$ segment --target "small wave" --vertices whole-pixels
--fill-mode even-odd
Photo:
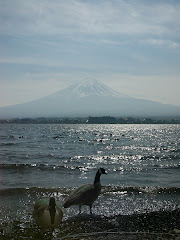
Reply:
[[[37,166],[36,164],[0,164],[0,169],[21,169],[28,168],[32,168]],[[41,166],[42,165],[42,166],[45,164],[40,164],[39,166]]]
[[[9,142],[5,143],[1,143],[0,146],[12,146],[18,144],[16,143]]]
[[[1,189],[0,192],[0,196],[9,196],[14,195],[25,194],[27,192],[27,188],[8,188],[6,189]]]
[[[36,164],[34,163],[30,164],[26,163],[28,164],[0,164],[0,171],[1,169],[14,170],[27,170],[31,169],[45,171],[51,171],[58,170],[62,171],[69,170],[67,171],[72,170],[78,169],[80,170],[85,169],[81,166],[69,166],[65,164],[63,165],[44,164]]]
[[[180,153],[180,149],[175,149],[171,150],[171,152],[176,153]]]
[[[174,187],[169,188],[151,187],[135,187],[131,186],[127,187],[111,186],[105,186],[104,188],[103,186],[102,193],[105,194],[111,193],[118,194],[180,194],[180,188]]]
[[[49,195],[55,193],[57,194],[59,191],[60,195],[65,194],[66,194],[71,190],[68,188],[50,188],[36,187],[32,187],[30,188],[13,188],[1,189],[0,192],[0,196],[6,196],[17,195],[36,194],[40,193],[44,194],[42,193]]]
[[[179,169],[180,167],[180,165],[178,164],[176,164],[172,166],[163,166],[162,169],[172,170]]]
[[[172,187],[174,188],[168,188],[148,187],[134,187],[132,186],[128,187],[108,186],[103,186],[102,191],[102,195],[113,194],[129,195],[134,194],[132,195],[141,194],[157,194],[155,195],[162,194],[174,194],[179,195],[180,193],[180,188]],[[28,194],[36,194],[40,193],[53,194],[53,193],[62,195],[66,195],[70,193],[74,188],[69,188],[65,187],[61,188],[52,188],[36,187],[32,187],[30,188],[13,188],[1,189],[0,192],[0,196],[5,196],[16,195],[23,194],[21,195]]]

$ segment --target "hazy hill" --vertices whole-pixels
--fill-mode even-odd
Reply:
[[[26,103],[9,106],[0,108],[0,118],[7,118],[40,117],[67,117],[100,116],[104,115],[119,116],[180,116],[180,107],[175,106],[147,100],[134,98],[117,92],[96,80],[86,79],[82,81],[55,93],[43,98]]]

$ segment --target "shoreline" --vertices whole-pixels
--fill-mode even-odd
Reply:
[[[39,228],[31,218],[32,222],[27,223],[22,227],[23,223],[18,221],[14,221],[13,224],[11,222],[11,228],[7,229],[6,226],[1,226],[0,231],[0,239],[4,240],[15,239],[19,240],[24,239],[38,240],[45,239],[49,240],[52,239],[66,240],[77,239],[87,239],[91,240],[96,238],[98,240],[105,239],[103,240],[114,239],[112,240],[124,239],[128,240],[130,239],[134,240],[139,239],[180,239],[180,209],[178,208],[171,211],[165,211],[151,212],[143,214],[123,215],[119,215],[111,217],[100,216],[100,215],[79,214],[69,218],[63,220],[62,224],[57,228],[53,232],[49,230],[44,230]]]
[[[179,237],[180,240],[180,218],[179,220],[180,212],[180,208],[172,211],[166,211],[152,212],[143,214],[123,215],[119,215],[111,217],[95,216],[90,217],[87,215],[82,217],[78,216],[73,217],[64,222],[63,230],[66,229],[66,236],[59,239],[82,239],[94,239],[96,236],[96,239],[119,239],[121,236],[121,239],[157,239],[158,236],[166,236],[167,239],[174,239],[171,237]],[[68,235],[68,228],[73,230],[73,234]]]

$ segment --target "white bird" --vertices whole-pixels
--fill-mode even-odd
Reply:
[[[35,220],[38,225],[45,228],[49,228],[51,227],[53,228],[59,226],[62,221],[63,215],[63,211],[61,207],[61,204],[57,201],[56,201],[54,197],[50,197],[50,199],[45,199],[47,198],[37,201],[34,206],[33,216]]]
[[[90,207],[90,212],[92,215],[92,205],[93,203],[98,197],[101,192],[101,187],[100,178],[101,174],[106,174],[106,171],[103,169],[105,168],[100,168],[97,172],[93,184],[86,184],[81,186],[77,188],[69,195],[64,203],[64,208],[67,208],[71,206],[72,205],[78,205],[79,207],[79,213],[81,213],[81,207],[82,205],[86,205]]]

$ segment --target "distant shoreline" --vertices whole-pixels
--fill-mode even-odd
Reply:
[[[0,119],[0,124],[180,124],[180,117],[174,118],[175,117],[169,118],[171,117],[165,118],[166,117],[158,118],[145,118],[125,117],[119,117],[103,116],[104,117],[100,117],[74,118],[55,118],[51,117],[27,118],[22,118],[4,119]]]

